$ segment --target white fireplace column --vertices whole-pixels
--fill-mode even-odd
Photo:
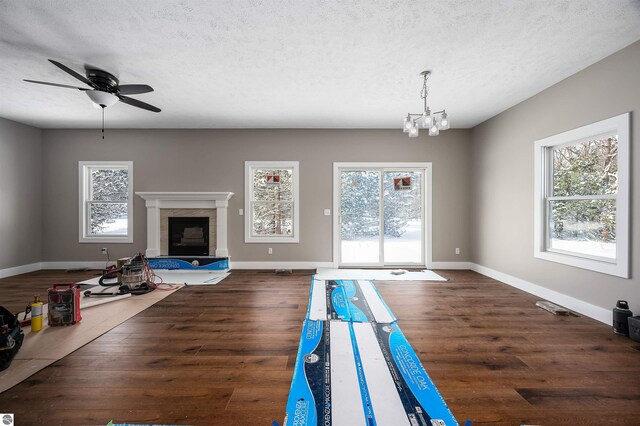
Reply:
[[[235,194],[231,192],[136,192],[137,195],[144,199],[147,210],[147,242],[146,257],[160,257],[160,209],[216,209],[216,257],[228,257],[227,236],[227,216],[228,200]]]

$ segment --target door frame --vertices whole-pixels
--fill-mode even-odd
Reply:
[[[341,249],[340,242],[340,173],[342,169],[389,169],[398,168],[419,169],[423,171],[424,175],[424,194],[423,198],[424,224],[424,233],[423,237],[424,243],[423,251],[424,249],[425,268],[432,268],[432,162],[427,162],[333,162],[333,239],[333,267],[338,268],[340,264]]]

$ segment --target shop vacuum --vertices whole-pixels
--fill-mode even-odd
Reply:
[[[130,259],[119,268],[105,271],[99,280],[99,285],[105,287],[118,287],[117,291],[113,292],[93,292],[90,290],[85,291],[84,295],[90,297],[110,297],[128,294],[137,295],[149,293],[154,290],[155,286],[148,283],[145,277],[148,266],[143,255],[139,254]],[[115,278],[117,281],[107,281]]]

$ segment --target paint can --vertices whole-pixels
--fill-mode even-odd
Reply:
[[[31,331],[34,332],[40,331],[42,329],[43,319],[43,304],[40,300],[40,296],[34,296],[34,301],[31,305]]]
[[[614,333],[625,336],[629,336],[628,318],[633,316],[632,312],[629,309],[628,302],[623,300],[618,300],[616,306],[613,310],[613,329]]]

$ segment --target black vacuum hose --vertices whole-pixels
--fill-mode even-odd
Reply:
[[[122,282],[118,281],[111,283],[104,283],[104,279],[107,278],[112,278],[115,273],[117,278],[117,273],[121,273],[123,268],[122,267],[115,270],[111,270],[101,276],[99,280],[99,285],[105,287],[118,286],[122,285]]]

